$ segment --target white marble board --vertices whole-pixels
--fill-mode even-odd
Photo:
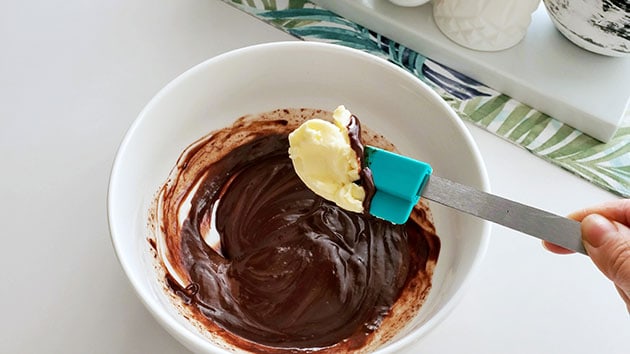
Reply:
[[[383,0],[313,0],[319,5],[402,44],[436,61],[448,66],[584,132],[602,141],[609,141],[622,122],[624,114],[630,103],[630,58],[614,58],[592,53],[576,46],[562,36],[555,28],[542,4],[532,16],[532,23],[525,38],[514,47],[498,52],[484,52],[467,49],[452,42],[440,32],[433,21],[431,3],[413,8],[400,7]]]

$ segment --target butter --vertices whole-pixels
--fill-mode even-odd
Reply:
[[[351,147],[346,126],[350,122],[351,114],[344,106],[339,106],[333,113],[334,123],[321,119],[312,119],[305,122],[289,135],[289,155],[297,174],[310,190],[344,209],[355,212],[363,212],[363,201],[365,197],[365,191],[363,187],[355,183],[360,178],[359,174],[361,166],[355,152]]]

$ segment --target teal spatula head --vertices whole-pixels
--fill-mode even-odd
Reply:
[[[396,224],[402,224],[407,221],[413,208],[417,204],[423,190],[432,172],[432,168],[429,164],[371,146],[365,146],[364,160],[366,165],[371,170],[376,190],[371,202],[369,211],[371,215],[384,219]]]

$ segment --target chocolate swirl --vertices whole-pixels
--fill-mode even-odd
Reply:
[[[201,322],[226,330],[247,341],[240,341],[228,335],[234,345],[267,352],[279,352],[308,348],[358,349],[366,345],[403,293],[417,297],[419,304],[429,290],[431,273],[439,250],[439,242],[422,209],[418,209],[413,219],[405,225],[397,225],[363,214],[348,212],[314,194],[301,181],[294,171],[288,155],[288,134],[299,121],[258,119],[237,122],[234,126],[209,136],[189,148],[182,156],[170,184],[165,185],[162,195],[163,213],[160,218],[165,239],[167,260],[171,266],[170,285],[193,309]],[[208,244],[206,237],[213,224],[220,237],[220,244]],[[182,207],[189,203],[190,209],[180,226],[177,221]],[[217,155],[209,160],[207,154],[212,151]],[[236,146],[230,146],[229,140],[234,139]]]

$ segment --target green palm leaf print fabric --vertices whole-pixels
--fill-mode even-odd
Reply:
[[[609,143],[603,143],[555,119],[424,56],[383,36],[305,0],[222,0],[302,40],[332,43],[358,49],[386,59],[409,71],[436,91],[458,114],[461,118],[483,128],[500,137],[509,141],[554,164],[622,197],[630,197],[630,110],[626,116],[625,123]]]

